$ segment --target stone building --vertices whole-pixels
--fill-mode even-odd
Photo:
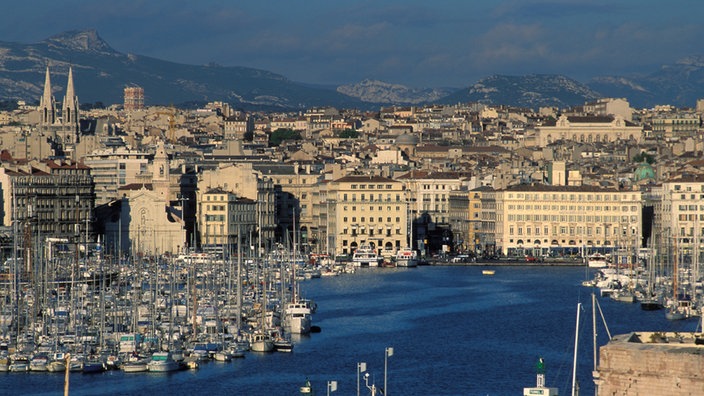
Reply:
[[[359,246],[369,246],[379,254],[392,255],[400,248],[408,246],[408,229],[407,200],[403,183],[388,178],[377,176],[363,176],[349,175],[331,182],[328,187],[328,197],[333,203],[333,207],[329,216],[334,216],[334,229],[328,231],[334,235],[335,255],[351,255]]]

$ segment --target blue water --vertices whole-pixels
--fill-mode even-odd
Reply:
[[[385,347],[394,347],[393,356],[388,357],[387,386],[389,395],[521,395],[524,387],[535,386],[535,367],[538,357],[546,359],[546,385],[559,388],[560,394],[570,394],[577,304],[582,303],[577,375],[582,395],[594,394],[591,376],[592,366],[591,290],[579,284],[589,276],[582,267],[497,267],[495,276],[483,276],[481,267],[423,267],[414,268],[371,268],[350,275],[310,280],[302,284],[303,295],[317,301],[319,308],[313,320],[323,331],[297,340],[293,353],[249,354],[245,358],[230,363],[208,362],[198,370],[165,374],[108,372],[100,374],[70,374],[71,395],[158,395],[232,394],[251,395],[298,395],[298,388],[309,378],[317,395],[325,395],[328,381],[336,380],[339,386],[333,396],[357,395],[357,362],[366,362],[370,383],[383,388]],[[612,335],[634,331],[695,331],[697,321],[668,322],[663,311],[642,311],[638,304],[625,304],[598,298]],[[0,377],[0,394],[55,395],[63,392],[63,375],[47,373],[2,373]],[[598,341],[601,346],[607,339],[603,325],[598,323]],[[370,395],[361,378],[362,395]]]

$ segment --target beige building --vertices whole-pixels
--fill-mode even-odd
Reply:
[[[95,183],[96,205],[100,205],[119,198],[118,191],[120,187],[138,182],[138,176],[147,172],[150,154],[143,152],[134,150],[124,147],[120,147],[113,149],[105,149],[94,152],[86,156],[84,161],[85,165],[89,167]]]
[[[691,257],[694,251],[695,245],[694,241],[699,240],[704,236],[704,176],[698,175],[669,180],[662,183],[661,196],[661,204],[655,206],[655,217],[657,221],[655,225],[654,235],[662,235],[659,241],[654,241],[663,247],[668,245],[672,246],[676,245],[676,249],[683,254]]]
[[[199,189],[206,191],[212,189],[219,188],[224,191],[230,192],[241,198],[248,198],[256,203],[257,218],[258,226],[262,231],[261,243],[263,249],[269,249],[275,242],[275,234],[278,227],[276,213],[276,197],[274,184],[271,178],[263,175],[259,172],[254,170],[251,163],[223,164],[214,169],[204,171],[199,175],[198,182]],[[201,229],[201,238],[204,236]]]
[[[355,249],[361,246],[369,246],[376,250],[378,254],[392,255],[399,249],[408,245],[408,229],[407,200],[403,183],[380,176],[348,176],[332,181],[328,187],[328,198],[332,200],[334,207],[330,214],[333,218],[334,229],[330,230],[334,236],[335,255],[351,255]]]
[[[614,142],[620,140],[628,140],[636,143],[640,143],[643,134],[642,127],[625,120],[617,116],[567,116],[563,115],[553,122],[547,122],[536,128],[535,140],[538,147],[544,147],[555,142],[562,140],[566,140],[585,143]]]
[[[496,193],[496,244],[503,254],[511,256],[529,254],[537,256],[549,254],[581,254],[584,250],[591,251],[597,250],[609,252],[621,249],[633,251],[640,246],[642,231],[642,198],[640,192],[584,186],[576,187],[568,186],[516,185]]]
[[[256,239],[254,237],[257,230],[257,202],[247,198],[239,198],[234,193],[217,188],[197,193],[198,211],[198,228],[201,232],[201,246],[203,251],[217,253],[224,253],[228,256],[237,252],[237,245],[239,240],[240,245],[247,246],[246,250],[241,246],[242,252],[248,252],[250,247]]]

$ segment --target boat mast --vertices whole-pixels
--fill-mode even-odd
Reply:
[[[573,361],[573,365],[572,392],[572,396],[578,396],[578,386],[576,377],[577,367],[578,344],[579,334],[579,323],[580,319],[581,303],[577,303],[577,308],[576,322],[575,337],[574,348]]]

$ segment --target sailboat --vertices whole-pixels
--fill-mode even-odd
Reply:
[[[409,225],[408,242],[407,246],[400,249],[397,251],[395,259],[397,267],[415,267],[418,265],[418,261],[417,252],[412,248],[413,244],[413,231],[412,220]],[[407,222],[408,220],[408,214],[410,213],[410,209],[407,214]]]
[[[675,253],[673,263],[673,280],[672,284],[673,294],[673,299],[669,302],[665,316],[667,320],[684,320],[687,316],[687,302],[692,303],[689,301],[680,299],[678,293],[678,285],[679,271],[678,264],[677,243],[675,239]]]

